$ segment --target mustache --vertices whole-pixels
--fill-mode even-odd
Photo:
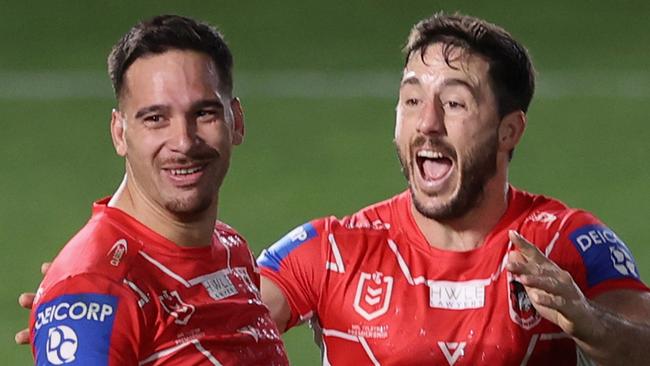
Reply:
[[[178,153],[161,160],[162,164],[186,165],[190,165],[194,163],[205,163],[219,158],[221,154],[215,149],[208,147],[196,147],[198,148],[193,148],[185,154]]]
[[[417,135],[410,145],[412,151],[418,148],[425,147],[425,146],[441,152],[446,156],[454,160],[458,159],[456,151],[450,144],[445,141],[440,137],[436,136],[432,137],[428,137],[423,135]]]

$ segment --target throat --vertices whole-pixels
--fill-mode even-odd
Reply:
[[[211,245],[213,232],[216,221],[216,211],[212,214],[205,214],[192,220],[183,220],[157,205],[145,195],[138,191],[136,187],[127,183],[126,179],[114,194],[109,203],[109,206],[122,211],[159,235],[181,247],[198,247]]]
[[[462,218],[447,222],[442,222],[430,219],[422,215],[413,206],[412,211],[415,222],[429,245],[437,249],[455,252],[465,252],[477,249],[482,246],[491,226],[486,227],[481,225],[472,224],[468,224],[469,220]]]

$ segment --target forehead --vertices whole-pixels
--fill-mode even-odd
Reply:
[[[445,46],[441,43],[434,43],[421,50],[414,51],[410,56],[404,69],[402,82],[414,80],[420,84],[433,84],[442,83],[451,78],[462,80],[479,89],[488,86],[489,82],[489,63],[484,57],[461,48],[452,46],[448,48],[445,54]]]
[[[219,94],[220,79],[215,65],[212,59],[206,54],[194,51],[176,50],[170,50],[162,53],[147,55],[139,58],[126,70],[124,81],[123,99],[151,99],[167,97],[191,97],[195,94]]]

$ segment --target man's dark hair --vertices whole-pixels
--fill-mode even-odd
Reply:
[[[424,51],[429,45],[439,42],[443,44],[443,56],[447,64],[452,68],[452,52],[456,47],[483,56],[488,60],[489,68],[488,75],[498,103],[498,113],[501,118],[513,111],[520,110],[526,113],[535,89],[535,78],[533,65],[526,49],[501,27],[477,18],[460,14],[448,15],[441,12],[419,22],[412,28],[404,51],[406,55],[406,63],[414,52],[420,51],[420,56],[424,58]]]
[[[233,83],[232,78],[232,70],[233,60],[232,55],[222,36],[216,28],[208,24],[196,21],[190,18],[174,15],[161,15],[137,24],[114,45],[108,57],[108,71],[116,97],[119,99],[123,88],[124,76],[128,68],[139,58],[147,55],[164,53],[169,50],[188,50],[201,52],[210,56],[216,66],[220,79],[220,84],[226,91],[231,92]]]

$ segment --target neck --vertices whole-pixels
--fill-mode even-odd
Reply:
[[[506,211],[508,204],[508,184],[506,179],[497,175],[484,186],[483,196],[473,208],[461,217],[452,220],[438,221],[423,216],[412,204],[411,209],[416,223],[430,245],[440,249],[452,251],[468,251],[481,246],[485,238],[493,229]]]
[[[217,198],[211,207],[201,213],[182,218],[161,207],[144,195],[138,187],[130,182],[126,174],[124,179],[107,205],[122,210],[155,232],[176,244],[185,247],[197,247],[210,245],[217,215]]]

